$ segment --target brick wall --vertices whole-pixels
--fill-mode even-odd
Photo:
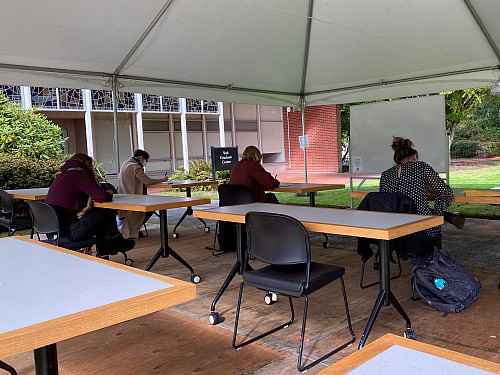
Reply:
[[[309,139],[309,146],[306,150],[307,166],[308,172],[315,173],[334,173],[341,172],[340,153],[340,138],[337,126],[337,105],[326,105],[322,106],[311,106],[305,108],[305,133]],[[304,158],[303,151],[300,147],[299,138],[302,134],[302,120],[300,111],[293,111],[291,107],[288,113],[287,108],[283,106],[284,145],[288,172],[299,172],[304,170]]]

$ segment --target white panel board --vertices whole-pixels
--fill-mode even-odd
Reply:
[[[445,109],[444,96],[440,95],[430,96],[351,106],[350,113],[350,156],[352,163],[352,174],[367,173],[380,173],[394,165],[393,152],[391,145],[393,136],[408,138],[414,142],[414,148],[419,152],[419,160],[427,162],[439,173],[447,172],[448,154],[448,142],[445,127]]]

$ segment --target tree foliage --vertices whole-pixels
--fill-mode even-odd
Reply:
[[[24,110],[20,104],[9,102],[7,98],[0,94],[0,152],[18,156],[30,157],[38,159],[49,159],[55,156],[63,154],[65,138],[61,135],[61,129],[42,114],[37,113],[35,109],[29,110]]]

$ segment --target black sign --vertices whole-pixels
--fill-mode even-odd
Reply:
[[[213,178],[215,181],[215,172],[223,170],[231,170],[234,165],[238,162],[238,147],[216,147],[212,146],[211,150],[212,168]]]

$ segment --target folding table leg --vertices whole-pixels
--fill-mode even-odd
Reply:
[[[35,371],[36,375],[58,375],[58,371],[57,350],[56,344],[54,343],[34,350],[35,364]]]

